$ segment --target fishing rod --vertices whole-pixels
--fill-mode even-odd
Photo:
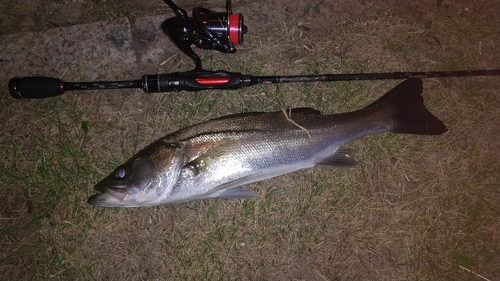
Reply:
[[[204,8],[197,7],[193,9],[192,17],[188,16],[187,12],[176,5],[170,0],[163,0],[177,15],[162,22],[162,28],[180,50],[192,59],[196,67],[191,71],[160,74],[147,74],[136,80],[120,81],[67,82],[57,78],[37,76],[33,77],[13,78],[9,81],[9,91],[12,97],[19,99],[23,98],[28,99],[44,98],[62,95],[65,91],[76,90],[93,90],[139,88],[148,93],[184,91],[195,91],[215,89],[232,90],[259,84],[289,83],[298,82],[322,82],[366,80],[448,77],[486,76],[500,75],[500,69],[492,70],[439,71],[429,72],[396,72],[374,73],[336,74],[306,75],[282,76],[255,76],[221,70],[217,71],[203,70],[200,57],[190,48],[193,44],[200,48],[211,49],[225,53],[236,53],[235,45],[243,43],[243,34],[247,32],[247,28],[244,24],[244,18],[242,14],[233,14],[230,0],[226,0],[226,12],[214,12]]]
[[[141,79],[125,81],[69,82],[65,82],[58,78],[42,77],[35,77],[13,78],[9,81],[9,91],[14,98],[23,98],[30,99],[51,97],[61,95],[66,91],[75,90],[92,90],[115,89],[140,88],[147,93],[184,91],[196,91],[214,89],[232,90],[259,84],[289,83],[298,82],[322,82],[366,80],[421,78],[448,77],[489,76],[500,75],[500,69],[492,70],[445,71],[425,72],[399,72],[377,73],[335,74],[309,75],[283,76],[259,76],[245,75],[240,73],[223,71],[192,71],[161,74],[143,75]]]

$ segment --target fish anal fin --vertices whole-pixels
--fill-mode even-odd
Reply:
[[[355,159],[355,149],[349,148],[339,148],[334,154],[321,160],[316,166],[319,167],[332,167],[336,168],[343,167],[352,167],[356,165],[357,165],[357,161]]]
[[[214,192],[207,196],[208,198],[219,199],[242,199],[254,198],[258,198],[262,197],[258,194],[250,190],[245,189],[240,187],[235,187],[233,188],[227,189]]]

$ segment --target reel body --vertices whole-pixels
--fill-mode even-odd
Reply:
[[[196,66],[195,70],[202,70],[201,61],[198,55],[192,50],[191,45],[194,44],[199,48],[208,49],[213,49],[225,53],[233,53],[237,51],[234,45],[243,43],[243,34],[247,32],[247,28],[244,24],[244,18],[242,14],[233,14],[231,10],[231,4],[230,0],[226,0],[226,12],[214,12],[205,8],[197,7],[193,9],[192,17],[188,16],[186,11],[180,8],[170,0],[163,0],[175,13],[176,17],[168,19],[162,23],[162,27],[169,36],[181,50],[195,61]]]

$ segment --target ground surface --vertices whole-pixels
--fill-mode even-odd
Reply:
[[[276,111],[283,107],[309,106],[330,114],[359,109],[392,88],[398,81],[286,84],[279,87],[261,85],[235,91],[206,91],[197,93],[145,94],[140,90],[121,90],[74,92],[43,100],[13,100],[6,89],[9,78],[17,76],[42,75],[73,81],[136,79],[143,74],[190,70],[192,62],[175,48],[159,28],[162,21],[174,14],[160,1],[89,1],[2,0],[0,8],[0,139],[1,228],[0,279],[191,279],[438,280],[500,280],[500,147],[497,139],[500,134],[500,78],[492,77],[425,79],[424,95],[428,108],[448,125],[449,133],[435,137],[391,135],[387,134],[367,137],[348,145],[357,149],[359,165],[351,169],[310,169],[248,186],[264,198],[238,201],[210,200],[155,208],[109,209],[89,206],[85,200],[94,193],[93,185],[148,143],[179,128],[227,114],[250,111]],[[207,69],[221,69],[259,75],[482,69],[500,68],[500,1],[265,1],[234,1],[232,11],[244,14],[249,30],[237,53],[229,55],[197,49]],[[198,5],[220,11],[224,9],[223,0],[199,2],[189,0],[176,2],[188,10]]]

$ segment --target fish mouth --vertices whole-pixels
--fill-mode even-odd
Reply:
[[[121,186],[112,186],[97,184],[95,187],[95,189],[101,192],[92,196],[88,199],[88,203],[95,206],[107,206],[111,207],[113,206],[122,205],[125,198],[129,193],[128,188]]]

